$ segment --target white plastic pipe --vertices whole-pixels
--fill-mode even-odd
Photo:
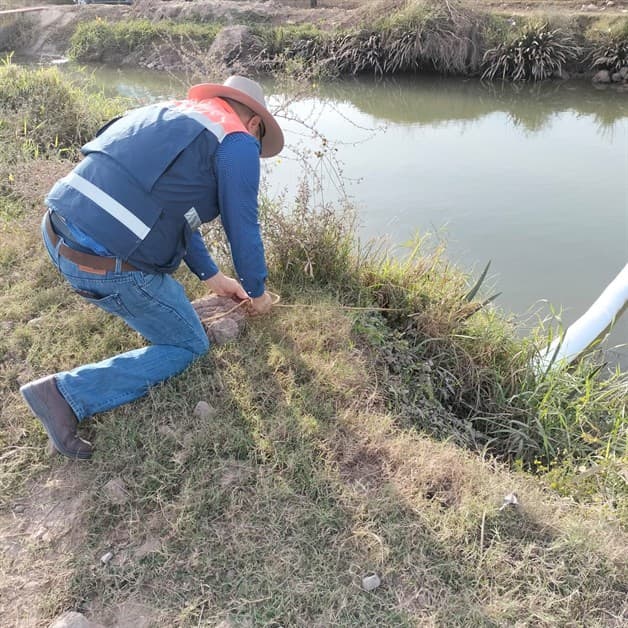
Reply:
[[[556,367],[562,364],[568,364],[580,354],[613,323],[628,301],[628,263],[607,287],[600,296],[582,316],[569,327],[563,337],[558,338],[551,343],[547,349],[537,360],[538,372],[545,372],[550,366]]]

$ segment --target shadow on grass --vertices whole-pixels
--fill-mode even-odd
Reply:
[[[564,531],[541,522],[524,509],[499,511],[493,498],[495,478],[449,447],[398,433],[380,406],[374,373],[348,338],[351,322],[336,315],[311,313],[253,322],[245,338],[200,360],[184,374],[155,389],[149,398],[119,409],[96,422],[98,454],[86,473],[92,476],[94,498],[88,522],[90,538],[87,551],[77,557],[73,602],[99,619],[113,605],[132,598],[152,607],[156,625],[214,625],[223,620],[234,626],[400,626],[431,625],[463,626],[534,625],[598,621],[621,606],[623,586],[618,568]],[[129,498],[121,505],[103,497],[102,487],[112,478],[122,478]],[[370,593],[361,589],[361,577],[374,571],[382,577],[382,585]],[[215,409],[207,417],[193,415],[198,400],[207,400]],[[116,556],[105,568],[95,568],[96,557],[109,548]],[[484,486],[472,487],[464,476],[468,473],[483,478]],[[152,539],[152,552],[138,551]]]

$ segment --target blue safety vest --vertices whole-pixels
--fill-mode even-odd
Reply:
[[[85,157],[72,172],[55,184],[46,198],[47,205],[116,256],[152,271],[172,272],[178,267],[193,233],[202,224],[218,216],[216,184],[211,163],[218,146],[229,133],[247,132],[239,117],[223,99],[212,98],[204,101],[183,100],[156,104],[133,110],[103,128],[96,138],[81,148]],[[186,150],[198,142],[190,153],[198,165],[179,169],[177,183],[184,189],[197,191],[197,198],[190,199],[190,193],[182,194],[183,202],[166,205],[155,192],[157,182]]]

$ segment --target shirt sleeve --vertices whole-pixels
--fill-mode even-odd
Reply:
[[[240,282],[249,296],[258,297],[264,293],[267,274],[264,251],[258,217],[258,198],[260,175],[260,144],[254,137],[246,133],[233,133],[225,138],[216,152],[215,165],[218,193],[218,202],[222,223],[230,245],[233,262]]]
[[[190,269],[199,279],[204,280],[208,279],[217,274],[219,269],[210,255],[200,233],[197,229],[193,234],[188,246],[187,252],[184,258],[185,262]]]

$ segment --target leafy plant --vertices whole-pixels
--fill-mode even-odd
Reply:
[[[580,48],[570,35],[564,33],[559,29],[549,30],[542,26],[539,30],[529,30],[521,37],[512,42],[507,42],[486,51],[483,58],[484,71],[481,78],[492,80],[496,78],[515,81],[530,80],[544,80],[560,72],[566,63],[577,58],[580,53]]]
[[[610,72],[619,72],[624,67],[628,67],[628,40],[613,39],[609,39],[595,47],[590,56],[592,69],[604,69]]]

